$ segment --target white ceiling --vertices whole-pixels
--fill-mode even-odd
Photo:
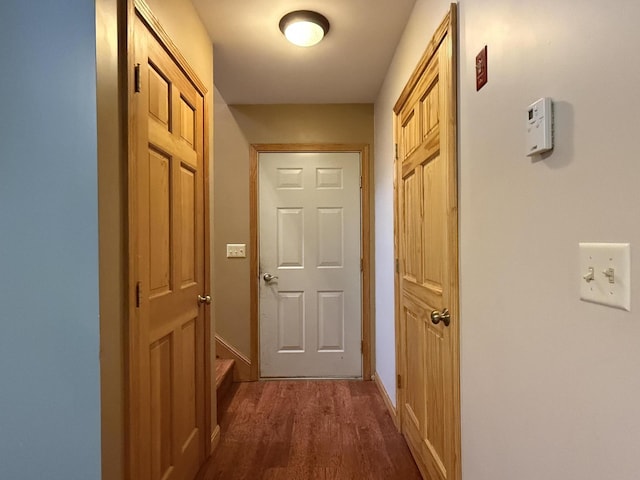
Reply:
[[[214,74],[216,86],[228,104],[309,103],[372,103],[375,99],[391,59],[414,4],[416,0],[192,0],[214,42]],[[320,44],[309,48],[301,48],[288,43],[278,28],[280,17],[293,10],[313,10],[323,14],[329,19],[331,26],[329,33]]]

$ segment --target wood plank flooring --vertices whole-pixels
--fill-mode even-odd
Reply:
[[[396,430],[374,382],[346,381],[271,381],[234,384],[229,394],[231,398],[221,423],[222,436],[220,444],[199,478],[205,480],[419,480],[421,477],[404,440]]]

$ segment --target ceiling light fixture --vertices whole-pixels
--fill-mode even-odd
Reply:
[[[279,27],[282,32],[289,41],[294,44],[303,47],[309,47],[315,45],[321,41],[328,32],[330,28],[330,24],[326,17],[314,11],[301,10],[288,13],[280,20]]]

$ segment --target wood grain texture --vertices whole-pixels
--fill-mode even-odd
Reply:
[[[258,286],[259,264],[258,252],[259,248],[258,221],[258,149],[251,145],[250,156],[250,176],[249,180],[250,184],[249,192],[250,220],[250,239],[249,244],[250,266],[250,331],[251,367],[250,372],[252,381],[258,380],[259,376],[259,358],[260,354],[259,335],[259,310],[258,306],[259,300],[259,290]]]
[[[277,381],[234,384],[232,392],[233,397],[221,423],[221,441],[215,453],[198,477],[199,480],[363,480],[420,480],[420,474],[403,439],[396,429],[376,386],[372,381]]]
[[[168,52],[176,63],[197,89],[203,96],[208,93],[204,84],[199,78],[195,71],[190,65],[184,57],[171,38],[160,23],[144,0],[129,0],[130,4],[135,6],[135,11],[157,38],[159,42],[165,46]]]
[[[373,381],[378,389],[379,393],[395,426],[398,431],[400,431],[400,425],[398,421],[397,411],[390,398],[386,389],[381,381],[378,373],[376,372],[373,376]]]
[[[394,186],[395,192],[395,246],[398,264],[395,278],[397,371],[399,375],[397,390],[397,414],[402,431],[423,475],[434,480],[456,480],[461,479],[460,448],[458,277],[456,90],[456,5],[452,3],[450,11],[441,24],[395,106],[395,136],[398,146],[395,164]],[[451,313],[451,325],[433,324],[429,317],[432,311],[448,308]]]
[[[233,370],[233,380],[237,382],[252,381],[252,365],[249,359],[244,355],[232,346],[223,338],[216,334],[215,337],[216,355],[223,359],[231,359],[235,361],[235,366]]]
[[[429,63],[446,35],[452,33],[450,29],[450,20],[457,20],[456,14],[457,5],[452,3],[446,19],[439,26],[433,36],[422,57],[405,86],[394,107],[394,111],[397,115],[407,102],[414,89],[420,81],[424,71],[428,68]]]
[[[361,154],[361,197],[362,205],[361,218],[362,226],[361,241],[362,263],[362,336],[363,344],[362,348],[363,376],[364,381],[372,379],[372,350],[371,346],[372,340],[370,315],[371,301],[371,206],[371,191],[369,146],[365,145],[362,149]]]
[[[219,389],[221,386],[228,378],[232,378],[232,372],[235,361],[231,359],[227,359],[217,358],[215,361],[215,367],[216,389]]]
[[[216,358],[215,363],[215,384],[216,388],[217,424],[221,421],[222,416],[230,399],[230,392],[233,382],[233,375],[235,360],[229,359]]]
[[[211,451],[210,453],[213,454],[216,449],[217,449],[220,442],[221,432],[220,426],[216,425],[211,435],[210,439]],[[196,480],[200,480],[200,476],[196,476]],[[203,470],[204,472],[204,468],[203,466]]]
[[[205,91],[195,76],[191,78],[186,74],[193,70],[180,63],[183,59],[143,2],[127,2],[127,84],[129,197],[128,201],[129,229],[129,286],[139,285],[139,290],[130,287],[127,371],[128,377],[127,457],[129,477],[142,480],[150,477],[177,478],[192,478],[208,453],[212,416],[208,355],[210,346],[207,334],[209,310],[207,306],[197,307],[194,300],[199,293],[208,293],[209,279],[208,256],[204,247],[207,236],[205,178],[208,173],[203,157],[208,150],[204,104]],[[193,113],[189,122],[181,120],[180,101],[187,101]],[[133,64],[140,66],[140,93],[133,92]]]
[[[203,129],[204,133],[202,140],[204,185],[203,190],[204,242],[203,262],[205,267],[203,284],[205,292],[212,292],[211,279],[211,192],[210,180],[211,170],[210,150],[211,146],[208,133],[210,129],[209,122],[214,120],[210,116],[209,105],[211,92],[207,92],[204,96],[203,107]],[[205,368],[205,423],[207,431],[211,433],[207,452],[211,453],[217,445],[220,430],[216,420],[217,416],[217,408],[212,399],[212,363],[215,357],[215,344],[212,351],[212,332],[213,312],[212,305],[205,303],[204,308]]]

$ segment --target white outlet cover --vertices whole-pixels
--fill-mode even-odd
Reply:
[[[579,243],[580,269],[580,296],[581,300],[600,304],[630,311],[630,243]],[[610,283],[609,278],[603,273],[612,267],[614,283]],[[588,273],[590,268],[593,268],[594,277],[592,281],[588,281],[584,278]]]
[[[246,244],[226,244],[227,258],[246,258]]]

